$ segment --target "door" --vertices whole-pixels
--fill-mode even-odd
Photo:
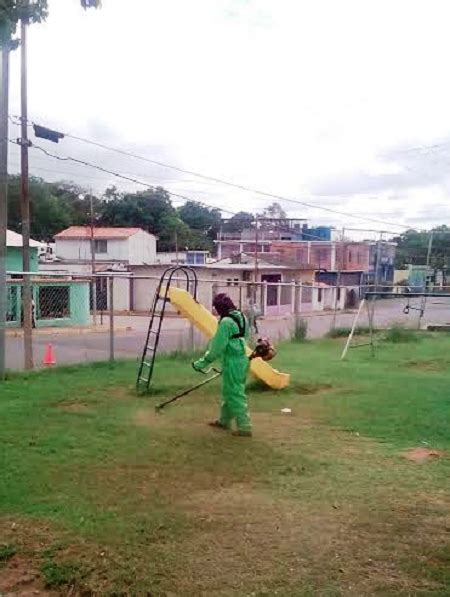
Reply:
[[[272,284],[277,284],[281,282],[281,274],[266,274],[261,276],[261,281],[271,285],[267,285],[267,296],[266,303],[268,307],[274,306],[278,306],[278,287]]]

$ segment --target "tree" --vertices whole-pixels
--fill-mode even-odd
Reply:
[[[18,21],[23,18],[31,23],[35,23],[40,22],[46,19],[48,15],[48,4],[47,0],[36,0],[29,4],[24,3],[19,0],[0,0],[0,46],[3,48],[12,49],[16,48],[19,42],[14,37],[16,33]]]
[[[409,230],[399,236],[393,239],[397,244],[395,267],[399,269],[406,268],[409,264],[418,265],[426,265],[427,259],[428,249],[431,231],[425,231]],[[432,229],[433,234],[432,247],[430,258],[430,266],[439,269],[450,267],[450,228],[444,225],[442,225]]]
[[[81,198],[80,195],[86,194],[86,190],[72,183],[48,183],[38,177],[30,177],[31,218],[31,237],[37,240],[50,242],[55,234],[72,225],[87,225],[90,220],[90,205],[89,198]],[[8,187],[8,228],[21,233],[20,186],[20,176],[9,176]],[[101,211],[102,202],[94,197],[94,208],[97,214]]]
[[[158,235],[164,232],[164,223],[167,223],[166,216],[176,216],[176,211],[172,205],[169,193],[161,187],[156,187],[141,192],[124,194],[104,203],[102,213],[100,219],[100,224],[110,226],[133,226],[140,227],[151,233]]]
[[[182,206],[178,208],[178,213],[181,219],[192,229],[207,232],[213,227],[220,228],[221,218],[221,213],[219,209],[206,207],[195,201],[189,201]]]
[[[255,216],[248,212],[241,211],[234,215],[225,223],[224,228],[225,232],[241,232],[245,229],[254,228]]]
[[[263,210],[262,216],[266,218],[284,220],[288,217],[286,213],[279,203],[273,202],[272,204]]]

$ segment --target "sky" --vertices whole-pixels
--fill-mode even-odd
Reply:
[[[407,227],[425,228],[450,222],[450,88],[448,73],[450,3],[446,0],[170,0],[103,0],[102,10],[82,11],[78,0],[50,0],[50,17],[46,23],[29,28],[29,119],[38,123],[148,158],[311,205],[279,201],[289,216],[307,218],[310,223],[400,232]],[[39,139],[34,142],[51,152],[91,162],[179,194],[231,211],[260,212],[272,202],[271,198],[208,181],[66,138],[57,145]],[[35,149],[30,150],[31,173],[49,180],[72,180],[99,193],[114,183],[121,191],[141,188],[90,168],[53,160]],[[11,115],[19,114],[19,57],[17,52],[11,63]],[[18,150],[11,146],[10,171],[18,171]],[[18,127],[11,126],[10,137],[18,137]]]

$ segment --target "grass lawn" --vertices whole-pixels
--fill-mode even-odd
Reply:
[[[216,381],[156,415],[155,403],[202,379],[191,369],[189,358],[161,358],[157,364],[154,397],[137,397],[134,392],[135,364],[125,363],[53,370],[29,375],[16,375],[0,387],[0,594],[129,595],[279,595],[283,596],[450,595],[450,367],[449,336],[429,335],[407,344],[383,344],[373,359],[366,348],[350,351],[348,361],[339,361],[343,339],[281,345],[275,366],[292,374],[291,388],[276,393],[249,382],[254,438],[237,438],[204,425],[216,415],[219,387]],[[438,453],[421,464],[404,458],[405,450],[422,447]],[[291,414],[280,413],[285,406],[293,409]]]

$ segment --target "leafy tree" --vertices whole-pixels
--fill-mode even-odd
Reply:
[[[30,177],[30,184],[31,212],[31,237],[43,241],[50,241],[56,233],[71,225],[73,221],[73,214],[68,205],[52,192],[52,186],[38,178]],[[16,232],[21,233],[20,187],[20,176],[10,176],[8,183],[8,227]]]
[[[254,227],[255,216],[249,212],[241,211],[234,215],[225,223],[224,227],[224,231],[229,232],[241,232],[245,229],[252,228]]]
[[[47,0],[35,0],[26,5],[19,0],[0,0],[0,46],[10,49],[14,49],[18,44],[18,40],[14,39],[16,32],[18,22],[23,18],[32,23],[40,22],[46,19],[48,12],[48,4]]]
[[[221,225],[221,213],[219,209],[206,207],[195,201],[189,201],[177,210],[180,218],[191,230],[189,237],[186,241],[187,245],[190,249],[204,250],[211,251],[214,247],[213,241],[216,237]]]
[[[221,213],[219,209],[213,209],[206,207],[195,201],[189,201],[182,206],[178,208],[178,213],[181,219],[192,229],[207,232],[212,228],[216,228],[220,227],[221,219]]]
[[[410,264],[417,265],[422,265],[426,264],[427,258],[430,235],[430,231],[409,230],[393,240],[397,243],[395,267],[400,269],[406,267]],[[447,225],[442,225],[437,227],[433,228],[433,236],[432,249],[430,257],[430,265],[435,268],[441,268],[450,267],[450,229]]]
[[[151,189],[135,193],[128,193],[104,203],[102,213],[100,219],[100,224],[110,226],[135,226],[140,227],[158,236],[164,232],[164,225],[167,221],[167,216],[176,216],[176,211],[172,205],[169,193],[161,187],[151,188]]]
[[[263,210],[263,217],[268,218],[284,220],[288,217],[286,213],[279,203],[273,202],[272,204]]]
[[[173,251],[178,246],[179,250],[184,250],[187,246],[188,248],[191,231],[185,222],[184,222],[175,214],[167,214],[161,221],[162,230],[159,235],[158,248],[159,251]]]

